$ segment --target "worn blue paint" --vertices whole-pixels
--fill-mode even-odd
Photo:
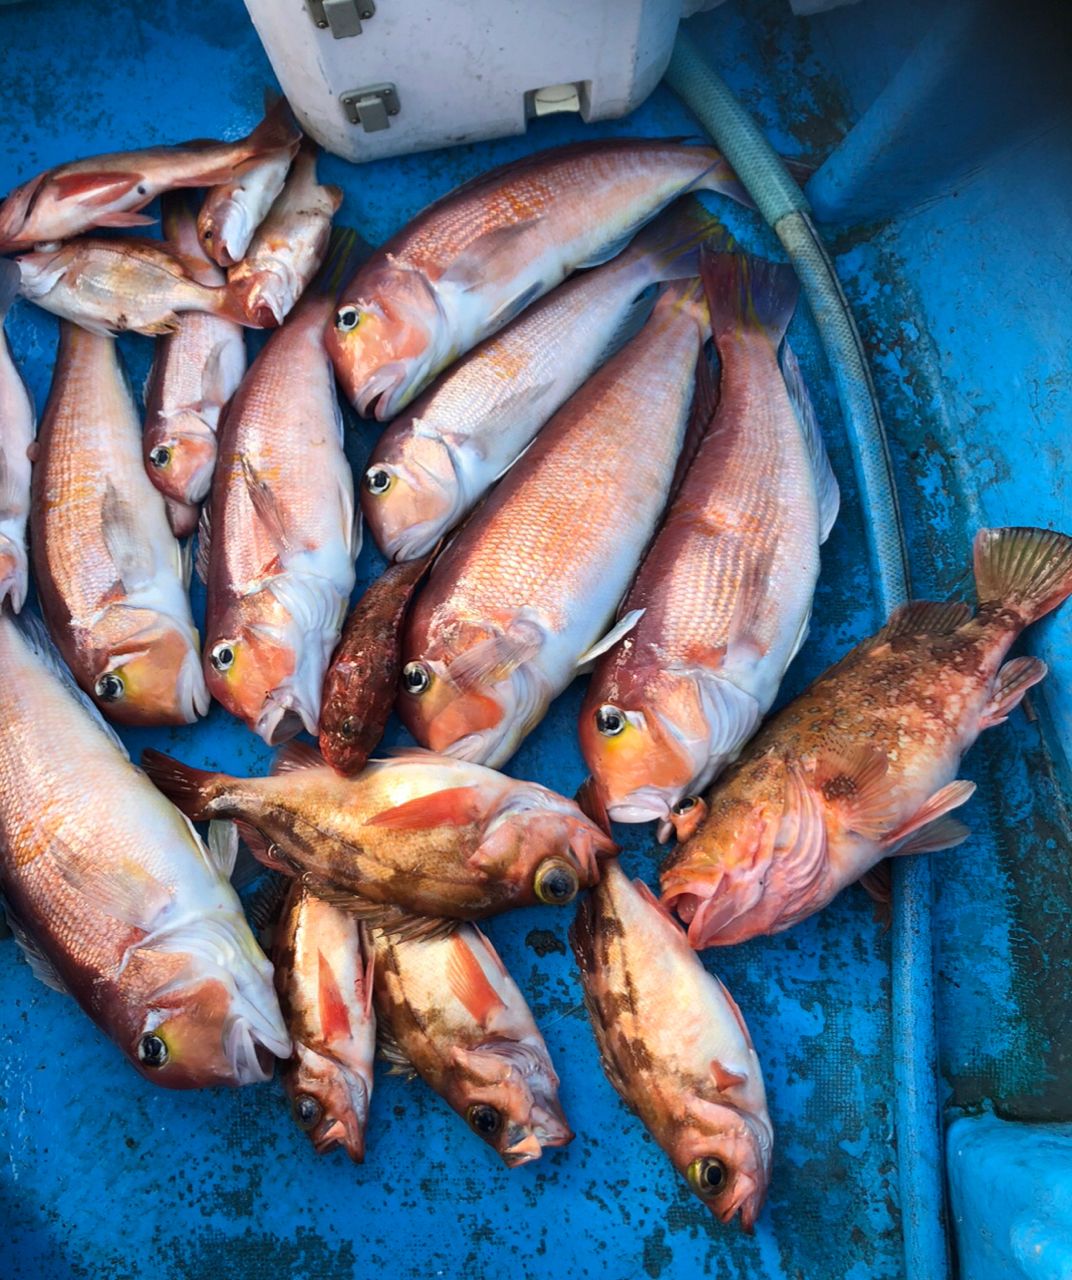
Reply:
[[[184,1276],[475,1276],[727,1277],[879,1280],[904,1275],[892,1117],[889,936],[872,925],[870,903],[855,889],[791,932],[709,957],[745,1010],[763,1061],[778,1139],[770,1200],[752,1241],[722,1228],[691,1198],[601,1076],[565,942],[569,914],[535,909],[493,922],[489,931],[532,1004],[563,1078],[563,1101],[579,1135],[571,1148],[510,1174],[423,1085],[378,1078],[365,1166],[313,1156],[273,1084],[226,1094],[170,1095],[141,1082],[71,1003],[34,983],[9,942],[0,947],[0,1272],[5,1279],[142,1276],[149,1269]],[[962,583],[970,537],[980,518],[1072,526],[1068,473],[1060,452],[1072,414],[1067,355],[1067,270],[1056,247],[1068,228],[1072,165],[1056,130],[1040,131],[1013,150],[996,142],[984,165],[943,190],[939,163],[927,203],[898,206],[885,226],[847,226],[835,243],[837,264],[870,352],[892,448],[917,591],[941,595]],[[1064,1015],[1069,985],[1068,827],[1061,810],[1062,747],[1072,744],[1070,609],[1026,641],[1057,670],[1033,702],[1044,714],[988,733],[964,766],[981,788],[965,814],[976,833],[966,847],[936,859],[935,933],[942,1092],[951,1107],[993,1098],[1003,1112],[1027,1119],[1067,1118],[1072,1032]],[[0,188],[68,156],[215,132],[235,136],[253,122],[269,70],[238,0],[142,5],[132,0],[41,0],[0,11]],[[781,151],[822,161],[881,92],[926,28],[929,0],[864,4],[795,24],[782,0],[733,1],[692,25],[705,50]],[[799,315],[792,334],[821,413],[846,503],[825,556],[811,639],[787,679],[787,697],[875,624],[861,510],[829,373],[810,319]],[[560,118],[534,124],[529,137],[353,168],[331,159],[322,172],[347,190],[342,216],[376,242],[449,186],[502,160],[584,134],[577,122]],[[135,749],[150,741],[187,759],[258,772],[269,752],[218,709],[195,730],[127,735]],[[581,686],[570,689],[512,763],[512,771],[571,791],[583,775],[573,733]],[[12,316],[12,342],[40,407],[48,387],[55,325],[23,305]],[[633,117],[602,133],[692,134],[695,122],[661,90]],[[651,878],[658,858],[645,833],[624,831],[628,869]],[[750,214],[730,210],[734,230],[754,250],[775,254],[778,245]],[[138,386],[149,361],[148,341],[121,343]],[[367,547],[359,561],[359,588],[376,575],[382,561]],[[372,445],[365,424],[349,436],[355,465]]]

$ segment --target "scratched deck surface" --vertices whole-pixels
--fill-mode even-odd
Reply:
[[[173,1095],[142,1082],[69,1000],[36,984],[11,941],[0,942],[0,1275],[11,1280],[142,1277],[149,1271],[184,1277],[381,1276],[685,1276],[881,1280],[902,1274],[892,1120],[888,945],[863,894],[854,889],[794,931],[709,958],[745,1011],[764,1067],[777,1141],[771,1194],[753,1240],[721,1227],[689,1194],[602,1077],[565,938],[572,911],[528,910],[494,921],[488,930],[534,1009],[562,1078],[562,1099],[578,1136],[571,1147],[510,1173],[422,1083],[378,1077],[364,1167],[340,1154],[317,1159],[273,1083],[240,1091]],[[1025,293],[1035,248],[1026,216],[1015,224],[1013,244],[995,230],[987,175],[966,189],[948,242],[940,202],[873,234],[843,233],[838,260],[875,357],[906,508],[918,591],[947,591],[958,584],[977,517],[1072,524],[1058,468],[1045,452],[1068,417],[1069,386],[1049,381],[1036,398],[1034,484],[1016,476],[1017,441],[1008,430],[1022,397],[978,351],[995,301],[974,275],[973,233],[990,236],[990,253],[1019,259]],[[970,1107],[987,1098],[1014,1115],[1055,1115],[1067,1104],[1056,1083],[1071,1046],[1059,996],[1067,987],[1068,888],[1053,891],[1066,850],[1052,762],[1038,727],[1017,714],[967,765],[981,792],[968,812],[977,836],[939,864],[940,1008],[948,1101]],[[270,71],[239,0],[142,5],[130,0],[42,0],[0,9],[0,191],[45,166],[79,155],[204,135],[236,136],[254,122]],[[698,27],[715,59],[784,151],[821,161],[865,106],[883,67],[836,79],[822,61],[846,55],[844,21],[786,26],[787,7],[775,1],[717,10]],[[791,331],[818,406],[843,494],[843,513],[825,552],[812,633],[786,684],[792,693],[876,624],[859,510],[838,415],[810,317],[798,314]],[[321,173],[347,191],[341,218],[378,242],[435,196],[497,162],[582,135],[583,126],[560,117],[533,127],[528,137],[354,168],[329,159]],[[134,751],[151,742],[187,760],[253,773],[265,771],[269,751],[219,709],[191,730],[126,734]],[[564,694],[509,767],[570,794],[584,774],[573,733],[580,685]],[[19,304],[10,320],[11,345],[42,408],[56,339],[52,319]],[[694,134],[696,125],[664,89],[632,118],[600,129],[603,133]],[[1045,383],[1049,329],[1037,309],[1023,308],[1015,352]],[[651,879],[658,859],[647,833],[627,832],[626,867]],[[729,210],[735,232],[756,251],[775,248],[747,214]],[[151,358],[148,339],[120,343],[137,387]],[[374,428],[353,423],[348,445],[355,466],[368,454]],[[365,546],[358,567],[359,591],[383,568],[374,547]],[[1070,634],[1068,621],[1048,624],[1048,658]],[[1021,151],[995,180],[1034,172]],[[968,456],[956,452],[967,412],[975,413]],[[998,484],[979,499],[978,468],[994,468]],[[893,66],[898,43],[875,24]]]

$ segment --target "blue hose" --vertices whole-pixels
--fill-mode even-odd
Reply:
[[[829,256],[814,226],[807,199],[757,126],[720,77],[703,59],[693,38],[681,32],[666,74],[667,83],[685,102],[732,165],[757,206],[782,243],[798,275],[815,320],[839,396],[865,517],[869,554],[883,616],[911,597],[907,557],[887,441],[861,339]],[[932,886],[929,859],[919,856],[893,862],[892,985],[892,1030],[894,1065],[894,1112],[906,1276],[915,1280],[944,1280],[948,1275],[937,1077],[931,921]]]

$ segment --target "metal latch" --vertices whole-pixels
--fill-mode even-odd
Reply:
[[[322,29],[330,29],[333,38],[337,39],[359,35],[362,30],[362,21],[372,18],[375,12],[375,0],[306,0],[306,7],[316,26]]]
[[[365,132],[379,131],[389,127],[389,117],[399,114],[400,106],[397,91],[393,84],[385,83],[360,88],[341,95],[341,100],[349,120],[355,124],[360,123]]]

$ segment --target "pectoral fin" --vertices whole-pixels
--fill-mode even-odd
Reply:
[[[478,820],[484,812],[485,807],[479,786],[450,788],[412,799],[369,818],[364,825],[381,827],[395,831],[422,830],[443,826],[465,826]]]
[[[464,934],[456,931],[451,941],[451,951],[447,968],[448,983],[452,992],[478,1024],[486,1030],[494,1016],[505,1009],[505,1004],[493,987],[478,960],[470,948]]]

